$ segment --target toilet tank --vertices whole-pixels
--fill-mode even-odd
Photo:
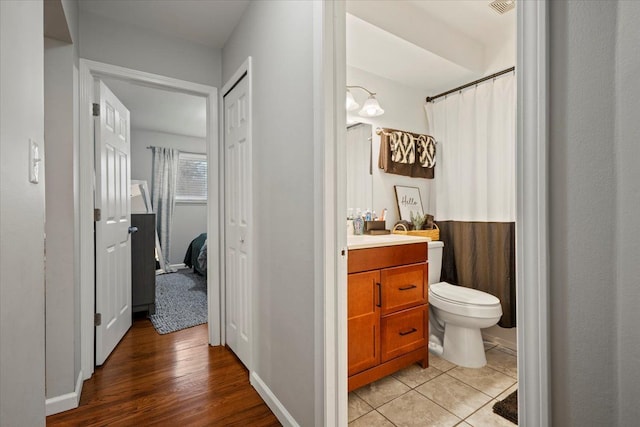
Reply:
[[[440,241],[433,241],[428,243],[428,259],[429,265],[428,269],[429,273],[429,284],[431,284],[440,282],[441,271],[442,265],[442,256],[444,244]]]

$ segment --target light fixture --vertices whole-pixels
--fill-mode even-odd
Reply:
[[[347,98],[346,103],[348,111],[352,111],[360,107],[359,106],[353,97],[353,96],[349,89],[356,88],[361,89],[368,93],[369,95],[362,108],[358,114],[363,117],[374,117],[382,115],[384,112],[377,100],[375,96],[376,94],[363,87],[359,86],[347,86]]]
[[[346,107],[347,111],[353,111],[359,108],[360,106],[355,100],[354,96],[353,95],[350,91],[351,90],[347,89],[346,102]]]

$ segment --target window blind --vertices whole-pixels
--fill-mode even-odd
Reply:
[[[207,160],[206,155],[201,154],[184,153],[180,152],[178,162],[178,178],[176,196],[176,200],[181,201],[207,201]]]

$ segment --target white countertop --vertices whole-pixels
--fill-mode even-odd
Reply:
[[[347,246],[348,250],[399,245],[427,242],[431,242],[431,238],[425,237],[395,234],[387,234],[383,235],[347,235]]]

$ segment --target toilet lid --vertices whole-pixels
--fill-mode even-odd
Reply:
[[[483,306],[490,306],[499,304],[499,299],[488,293],[473,289],[460,286],[452,285],[446,282],[441,282],[429,286],[429,291],[439,298],[459,304],[469,304]]]

